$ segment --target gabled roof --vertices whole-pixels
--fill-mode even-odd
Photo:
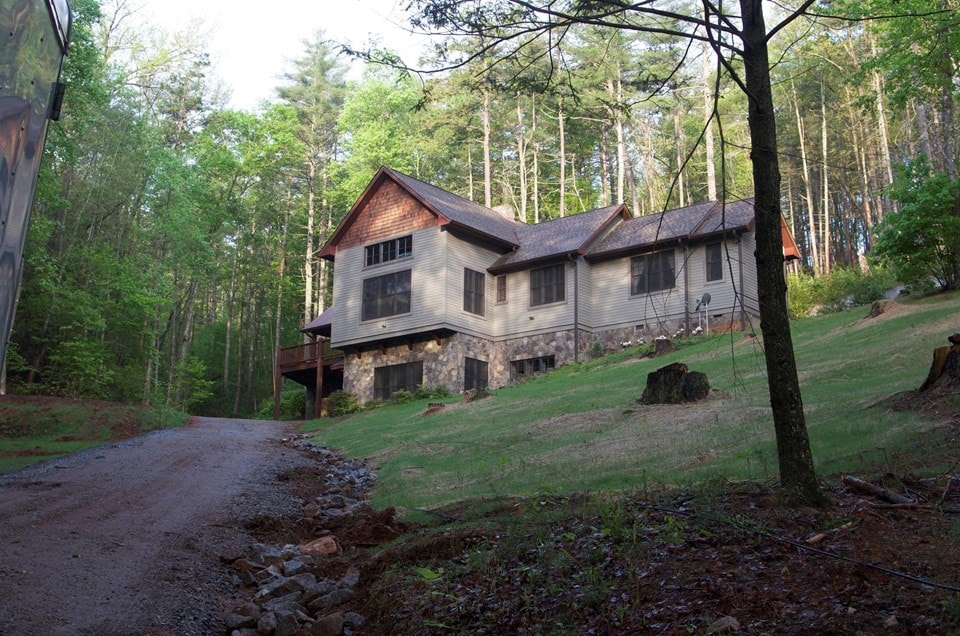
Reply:
[[[440,225],[448,225],[508,249],[519,248],[519,233],[525,225],[507,218],[493,210],[432,185],[386,167],[381,167],[350,211],[320,252],[320,256],[332,259],[339,242],[356,220],[370,199],[387,179],[392,180],[418,201],[430,212],[436,216]]]
[[[583,255],[591,243],[606,230],[619,221],[630,219],[631,215],[623,203],[548,221],[533,225],[521,225],[519,233],[520,244],[519,248],[501,257],[488,269],[492,273],[500,273],[525,267],[534,262],[570,255]]]
[[[634,218],[627,220],[613,232],[608,233],[590,246],[584,255],[589,259],[599,259],[618,256],[628,252],[655,247],[661,244],[665,247],[685,239],[707,238],[711,235],[749,230],[752,226],[754,215],[752,198],[724,203],[717,201],[707,202]]]

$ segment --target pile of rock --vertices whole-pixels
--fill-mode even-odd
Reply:
[[[238,636],[293,636],[298,633],[322,636],[337,636],[353,628],[363,627],[367,620],[358,613],[338,611],[337,607],[351,599],[360,580],[360,573],[355,569],[349,569],[340,579],[320,578],[310,571],[326,549],[312,542],[304,546],[288,545],[281,547],[259,544],[248,547],[246,555],[232,561],[239,584],[255,591],[250,601],[236,605],[224,619],[229,633]]]
[[[359,570],[351,568],[338,578],[324,578],[316,576],[325,559],[342,551],[335,535],[327,534],[306,543],[279,546],[257,543],[237,553],[221,554],[221,560],[233,569],[235,583],[246,591],[249,600],[232,606],[225,618],[227,632],[233,636],[287,636],[304,635],[331,636],[348,635],[366,624],[366,618],[358,613],[339,609],[353,597],[360,580]],[[347,459],[337,452],[314,444],[301,435],[283,440],[289,446],[315,455],[321,467],[325,492],[302,505],[303,517],[334,521],[370,510],[364,500],[377,477],[362,461]]]

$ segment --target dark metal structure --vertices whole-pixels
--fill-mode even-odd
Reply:
[[[59,118],[64,88],[60,80],[63,59],[69,46],[72,20],[71,10],[67,0],[0,0],[0,369],[4,364],[21,280],[24,245],[40,166],[40,162],[48,120]]]

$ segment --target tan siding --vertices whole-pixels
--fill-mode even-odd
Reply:
[[[756,249],[755,235],[750,231],[742,235],[741,242],[742,260],[744,272],[744,302],[746,310],[756,316],[759,316],[759,307],[755,253]]]
[[[566,271],[565,288],[565,301],[558,303],[534,307],[530,306],[530,272],[526,270],[507,274],[507,292],[508,302],[497,306],[496,326],[498,339],[544,333],[564,328],[572,328],[573,316],[574,268],[568,264],[564,267]]]
[[[704,293],[710,293],[711,299],[708,309],[711,320],[738,321],[742,315],[738,294],[743,299],[748,312],[753,311],[756,306],[756,280],[754,272],[752,242],[741,245],[741,241],[751,235],[746,234],[741,238],[727,240],[724,245],[723,257],[724,261],[722,280],[706,282],[706,251],[705,244],[700,244],[690,251],[690,269],[692,326],[696,326],[698,315],[693,311]]]
[[[342,251],[351,247],[368,244],[398,236],[403,236],[417,230],[437,226],[437,218],[418,201],[392,181],[387,181],[372,197],[338,243],[336,258],[339,266]]]
[[[413,257],[370,267],[363,267],[363,245],[338,249],[336,274],[334,282],[334,313],[332,329],[332,346],[343,346],[389,336],[396,336],[442,325],[445,309],[444,243],[448,235],[436,227],[413,232]],[[411,268],[411,313],[387,317],[365,322],[361,321],[363,279]]]
[[[592,280],[591,265],[583,259],[579,259],[577,266],[579,278],[579,292],[580,296],[579,309],[579,320],[581,328],[590,329],[593,325],[593,309]]]
[[[654,332],[661,327],[664,332],[675,330],[684,317],[684,283],[682,250],[677,249],[675,253],[677,284],[672,290],[637,296],[630,295],[630,257],[597,263],[592,266],[593,324],[594,331],[630,326],[644,325],[647,330]]]
[[[496,332],[496,316],[502,305],[495,305],[495,276],[485,271],[501,254],[477,245],[448,235],[447,242],[446,275],[447,281],[445,299],[447,310],[445,320],[453,329],[489,338],[495,337]],[[463,310],[463,285],[465,268],[484,273],[485,291],[485,312],[483,317]]]

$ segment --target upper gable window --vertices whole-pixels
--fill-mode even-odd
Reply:
[[[646,294],[675,288],[675,259],[673,250],[669,250],[631,258],[631,295],[637,295]]]
[[[565,301],[565,265],[561,264],[530,270],[530,305],[535,306]]]
[[[718,281],[723,279],[723,251],[721,242],[707,243],[705,250],[706,262],[706,281]]]
[[[412,235],[409,235],[397,238],[370,245],[365,246],[365,265],[370,266],[412,256]]]

